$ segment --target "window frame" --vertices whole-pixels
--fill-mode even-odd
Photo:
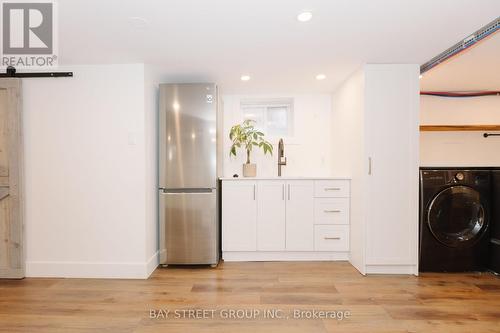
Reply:
[[[294,140],[296,137],[295,121],[294,102],[294,98],[283,97],[285,98],[247,98],[239,100],[239,110],[242,120],[248,119],[245,115],[245,110],[252,108],[262,108],[264,114],[262,115],[263,121],[263,126],[262,130],[264,133],[267,140],[271,142],[278,142],[281,137],[284,140]],[[269,133],[268,128],[269,115],[268,114],[268,109],[273,107],[286,107],[287,111],[287,135],[282,135]]]

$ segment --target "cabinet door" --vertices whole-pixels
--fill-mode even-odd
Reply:
[[[257,187],[255,181],[223,181],[222,190],[222,237],[223,251],[256,251],[256,231],[257,209]]]
[[[285,251],[285,181],[258,181],[258,199],[257,236],[257,250],[262,251]]]
[[[314,232],[313,227],[314,209],[313,196],[314,190],[313,181],[303,180],[288,181],[286,185],[286,238],[286,251],[313,251],[313,246]]]
[[[418,126],[419,94],[418,65],[366,65],[366,113],[365,117],[366,127],[367,178],[365,195],[367,202],[365,209],[366,223],[366,264],[381,265],[415,265],[417,260],[418,210],[418,141],[419,133]]]

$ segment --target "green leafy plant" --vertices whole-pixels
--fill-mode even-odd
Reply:
[[[264,133],[257,130],[254,126],[255,121],[248,119],[239,124],[234,126],[230,129],[229,137],[232,142],[230,150],[230,155],[236,156],[237,148],[243,147],[246,151],[247,155],[247,159],[246,163],[250,165],[250,155],[254,147],[262,148],[264,153],[272,155],[273,149],[273,145],[264,139]]]

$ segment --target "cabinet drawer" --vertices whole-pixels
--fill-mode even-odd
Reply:
[[[345,225],[349,224],[349,210],[350,206],[349,202],[349,198],[314,198],[314,224],[332,224]]]
[[[317,180],[314,185],[315,197],[350,197],[350,184],[349,180]]]
[[[314,225],[314,247],[315,251],[349,251],[349,225]]]

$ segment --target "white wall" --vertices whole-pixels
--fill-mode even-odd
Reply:
[[[420,146],[421,166],[500,166],[500,137],[483,138],[483,132],[422,132],[420,138]],[[478,125],[491,124],[496,125],[500,124],[500,97],[494,96],[471,98],[444,98],[428,96],[421,96],[421,105],[420,120],[422,125]]]
[[[285,147],[285,155],[287,159],[287,165],[282,168],[283,176],[332,176],[331,159],[332,144],[331,135],[331,96],[326,94],[295,95],[285,94],[275,95],[223,95],[223,135],[224,139],[223,146],[223,173],[225,177],[231,177],[235,174],[242,175],[242,165],[246,159],[244,150],[239,150],[237,158],[229,157],[229,150],[231,143],[228,136],[231,127],[243,121],[240,109],[240,100],[251,98],[259,99],[272,98],[294,98],[294,138],[290,140],[284,139]],[[264,156],[261,151],[252,151],[252,163],[257,163],[257,176],[277,176],[277,159],[278,139],[273,139],[274,152],[272,158],[268,155]],[[345,176],[339,173],[340,176]]]
[[[148,272],[151,272],[159,263],[158,249],[159,247],[158,228],[158,151],[157,142],[158,144],[158,121],[159,99],[159,84],[161,79],[158,75],[159,71],[153,66],[145,64],[144,69],[144,113],[145,121],[144,125],[145,141],[145,161],[146,177],[145,181],[146,215],[145,219],[146,223],[146,259],[149,265]]]
[[[365,252],[364,217],[365,209],[364,200],[365,162],[362,158],[365,154],[364,140],[365,132],[364,124],[365,110],[365,79],[364,70],[360,69],[351,75],[337,90],[333,96],[332,129],[332,140],[334,144],[332,151],[332,168],[336,171],[351,177],[350,244],[350,261],[361,273],[365,274]]]
[[[59,69],[74,71],[74,78],[42,79],[23,79],[23,100],[25,151],[26,205],[26,276],[109,277],[144,278],[149,274],[156,261],[150,241],[154,216],[151,211],[154,206],[151,188],[152,184],[151,147],[151,106],[145,114],[146,101],[144,64],[130,65],[74,66]]]

